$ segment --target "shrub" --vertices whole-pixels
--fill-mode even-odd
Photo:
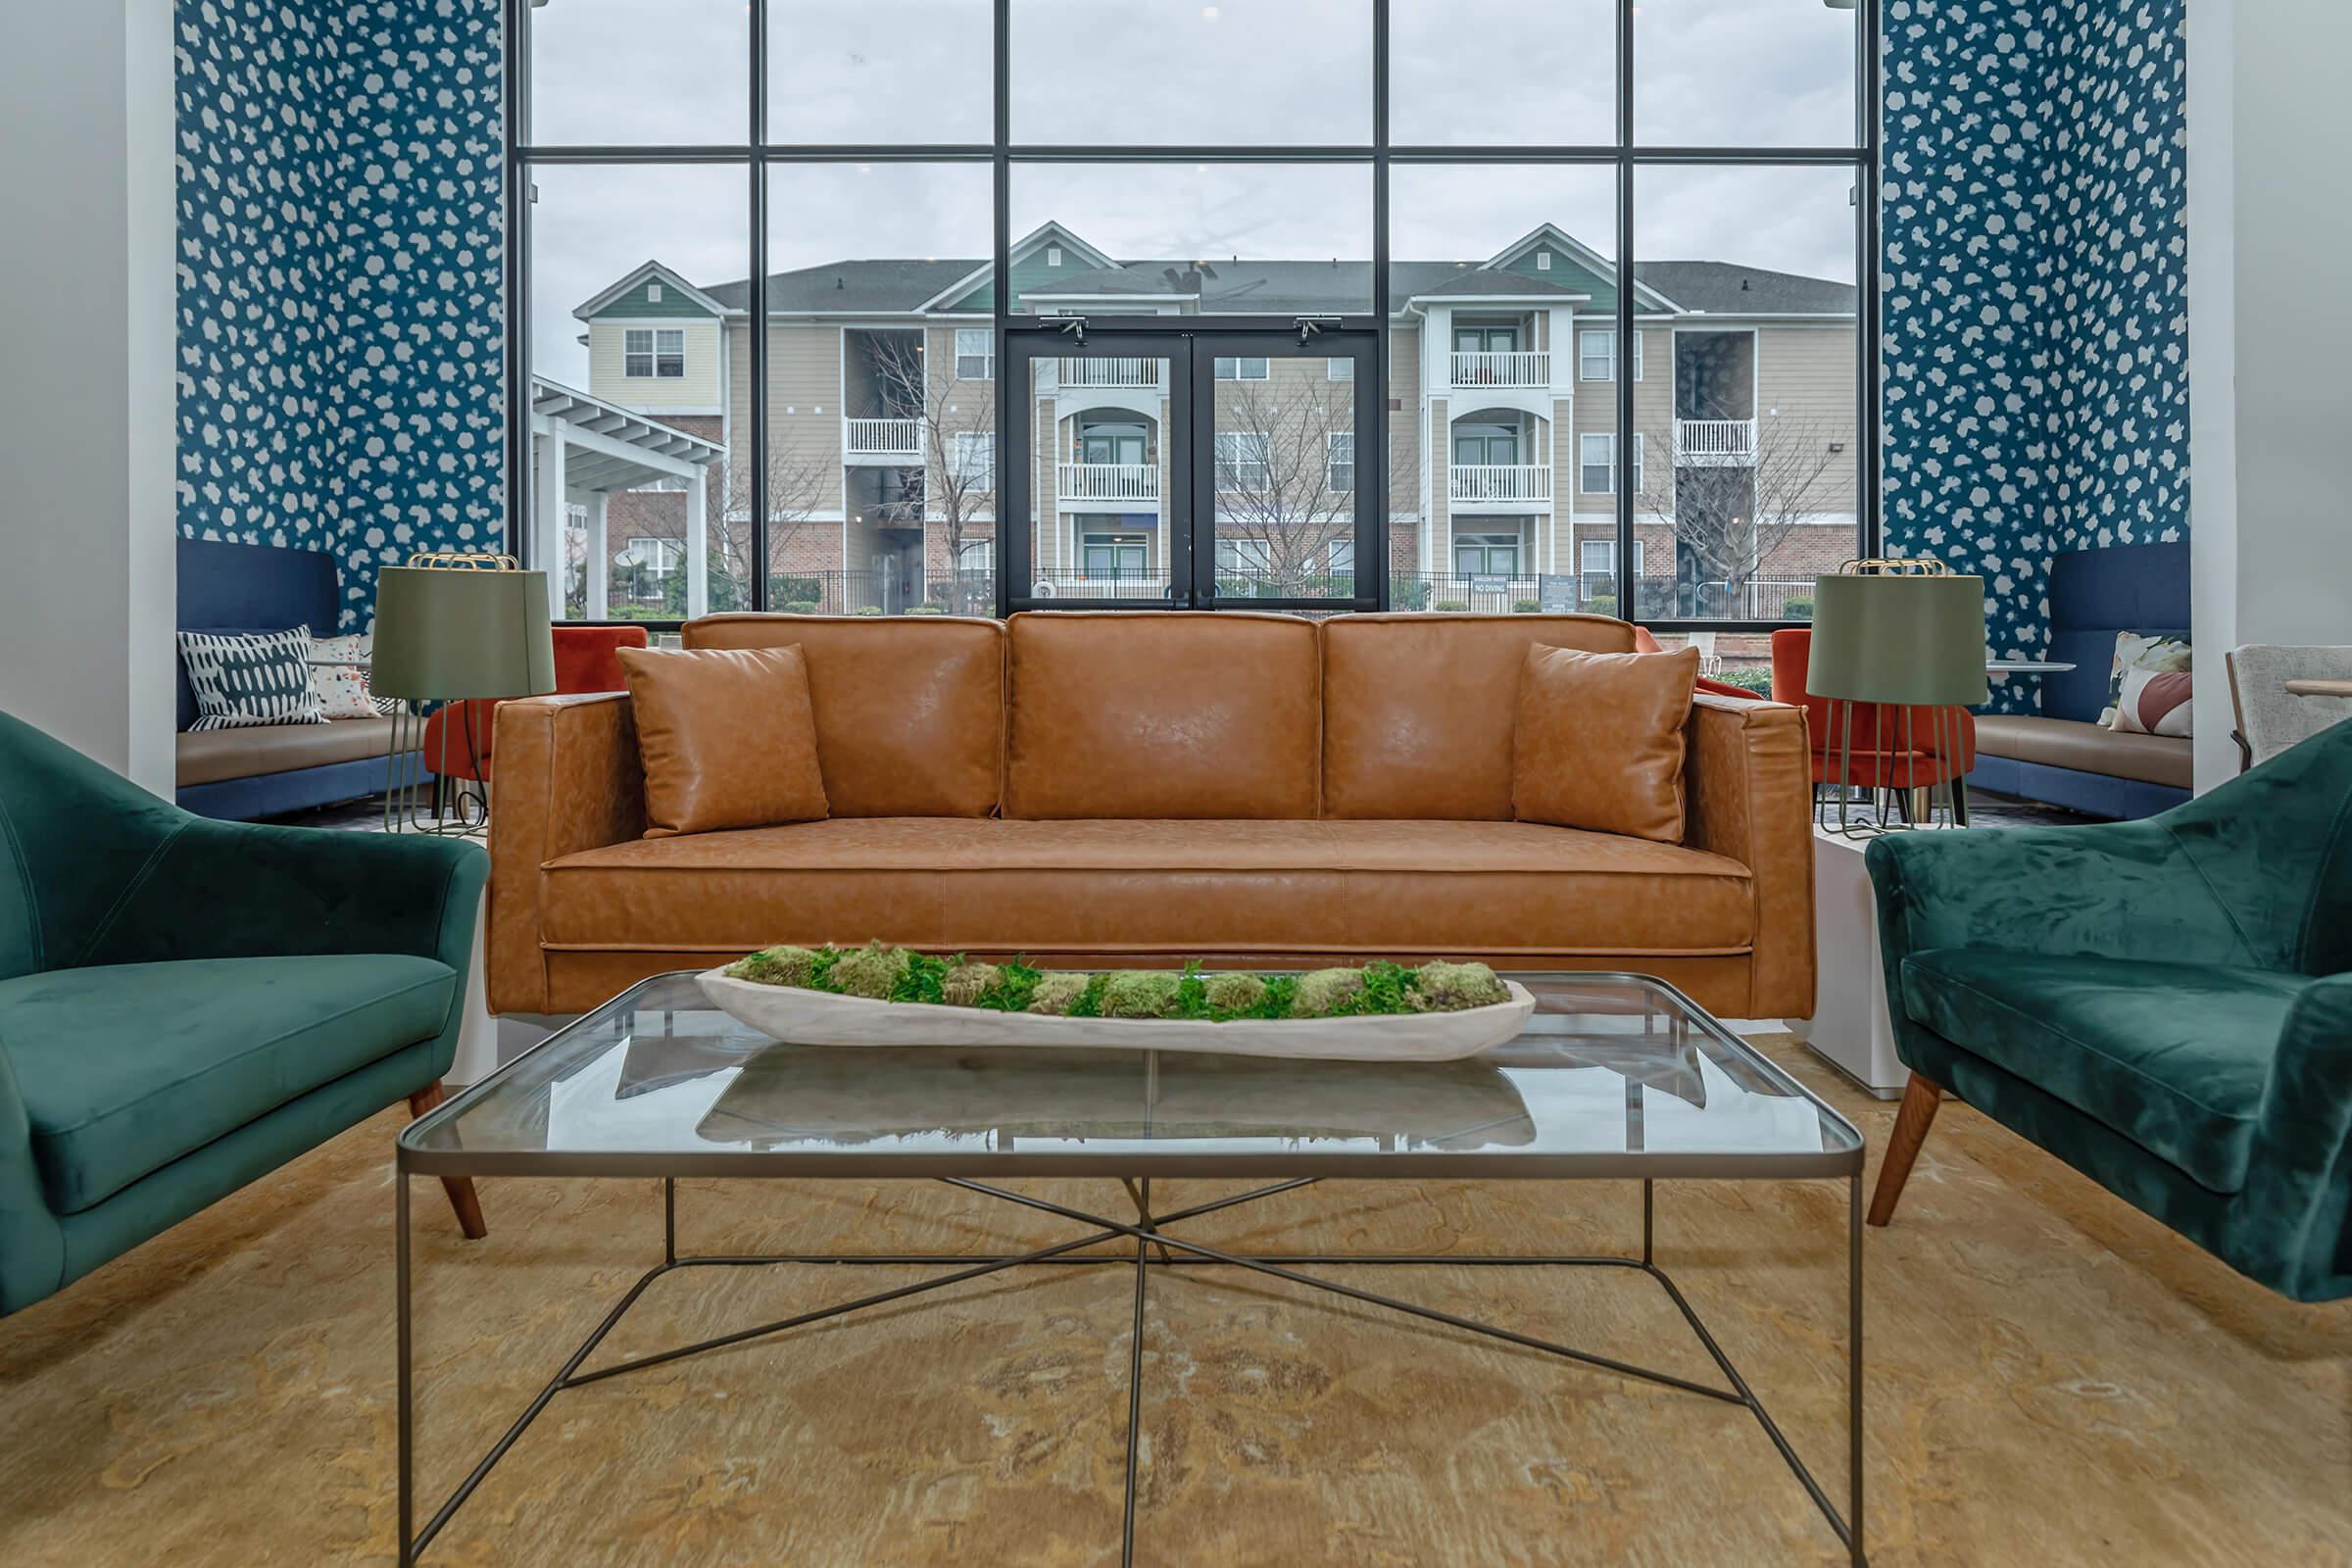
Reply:
[[[784,603],[781,607],[784,612],[796,614],[814,614],[819,609],[818,602],[809,600],[802,600]]]
[[[1814,602],[1810,596],[1788,598],[1783,605],[1783,618],[1793,620],[1809,620],[1813,617]]]
[[[1725,684],[1733,685],[1761,696],[1769,696],[1771,688],[1771,671],[1765,667],[1743,667],[1724,670],[1713,678]]]
[[[879,616],[884,613],[880,606],[862,606],[850,612],[861,616]]]
[[[823,580],[815,576],[790,575],[770,577],[770,603],[821,602],[824,596]]]
[[[906,612],[910,615],[943,615],[947,612],[943,607],[926,604],[926,605],[909,608]]]
[[[1531,599],[1518,599],[1513,602],[1513,611],[1517,613],[1538,613],[1542,608],[1540,601]]]
[[[1424,579],[1414,578],[1393,583],[1392,596],[1393,608],[1399,611],[1423,611],[1429,606],[1432,592],[1431,584]]]
[[[1431,608],[1435,611],[1441,612],[1466,612],[1469,608],[1466,602],[1455,600],[1437,601]]]
[[[1602,595],[1588,600],[1584,606],[1585,612],[1613,617],[1617,614],[1617,602],[1614,596]]]

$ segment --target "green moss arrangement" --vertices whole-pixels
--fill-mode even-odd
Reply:
[[[1506,986],[1483,963],[1434,962],[1411,968],[1381,960],[1358,968],[1329,968],[1300,975],[1202,974],[1198,961],[1178,970],[1126,970],[1093,974],[1041,970],[1017,960],[1000,964],[930,956],[874,942],[860,948],[778,946],[748,955],[725,970],[734,979],[868,999],[1052,1016],[1226,1021],[1386,1015],[1461,1010],[1509,1001]]]

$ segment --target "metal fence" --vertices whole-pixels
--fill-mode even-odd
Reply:
[[[909,574],[886,569],[776,572],[769,579],[769,606],[777,612],[818,614],[995,614],[997,584],[993,569]],[[1418,573],[1391,574],[1390,607],[1400,612],[1494,613],[1577,612],[1622,614],[1610,576]],[[1719,582],[1680,584],[1670,577],[1639,578],[1631,619],[1803,620],[1809,618],[1812,579],[1752,579],[1736,585]],[[1029,597],[1050,602],[1160,601],[1171,597],[1171,582],[1164,567],[1123,572],[1047,566],[1034,569],[1026,586]],[[1219,569],[1216,595],[1223,604],[1260,599],[1348,600],[1357,591],[1351,572],[1275,571],[1244,566]],[[712,610],[737,608],[733,586],[712,577]]]

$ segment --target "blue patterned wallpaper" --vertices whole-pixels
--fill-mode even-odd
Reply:
[[[496,541],[504,513],[501,51],[498,0],[180,0],[177,11],[179,269],[179,528],[191,536],[332,551],[341,558],[346,628],[366,625],[376,568],[417,549]]]
[[[2048,560],[2062,550],[2181,539],[2187,527],[2183,0],[1886,0],[1885,335],[1886,536],[1890,553],[1935,555],[1986,576],[1993,651],[2030,658],[2045,650]],[[2039,683],[2014,680],[1995,686],[1994,710],[2031,710]]]

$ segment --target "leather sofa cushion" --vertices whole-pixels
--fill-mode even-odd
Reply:
[[[1983,755],[2182,789],[2193,788],[2193,743],[2191,739],[2118,732],[2094,723],[2034,715],[1986,715],[1976,719],[1977,752]]]
[[[313,1090],[442,1032],[459,980],[453,968],[425,957],[396,955],[342,955],[188,960],[58,969],[0,982],[0,1046],[24,1102],[35,1156],[51,1205],[60,1214],[79,1213],[190,1152]]]
[[[186,787],[297,770],[388,756],[394,720],[379,717],[331,720],[323,723],[253,726],[202,732],[182,732],[176,735],[176,785]]]
[[[1516,697],[1528,650],[1539,645],[1600,653],[1634,652],[1636,628],[1623,621],[1589,615],[1494,615],[1405,613],[1335,616],[1321,627],[1324,667],[1323,813],[1326,817],[1508,820],[1512,817]]]
[[[940,951],[1158,956],[1253,953],[1387,953],[1395,956],[1594,954],[1636,968],[1642,956],[1746,953],[1754,935],[1753,897],[1747,868],[1724,857],[1677,846],[1525,822],[1408,821],[834,819],[824,822],[623,843],[558,858],[543,869],[543,940],[551,950],[743,951],[777,942],[886,940]]]
[[[1530,650],[1522,671],[1514,747],[1514,811],[1517,818],[1678,844],[1684,839],[1686,731],[1699,668],[1699,651],[1688,647],[1672,653],[1608,655],[1539,646]]]
[[[1903,1006],[1910,1017],[1958,1047],[2034,1085],[2160,1158],[2211,1192],[2232,1194],[2244,1185],[2261,1103],[2286,1013],[2313,977],[2278,971],[1981,949],[1937,949],[1911,955],[1902,963]]]
[[[1004,636],[995,621],[942,616],[831,617],[737,613],[703,617],[684,626],[681,645],[689,650],[799,646],[806,660],[825,794],[833,816],[985,816],[997,811],[1003,768]]]
[[[1241,612],[1045,612],[1016,613],[1008,622],[1010,721],[1004,815],[1018,818],[1314,818],[1317,814],[1322,718],[1317,627],[1307,619]]]
[[[819,767],[805,658],[798,646],[776,648],[675,651],[626,648],[617,653],[628,684],[645,777],[647,836],[663,836],[821,818],[829,814]]]

